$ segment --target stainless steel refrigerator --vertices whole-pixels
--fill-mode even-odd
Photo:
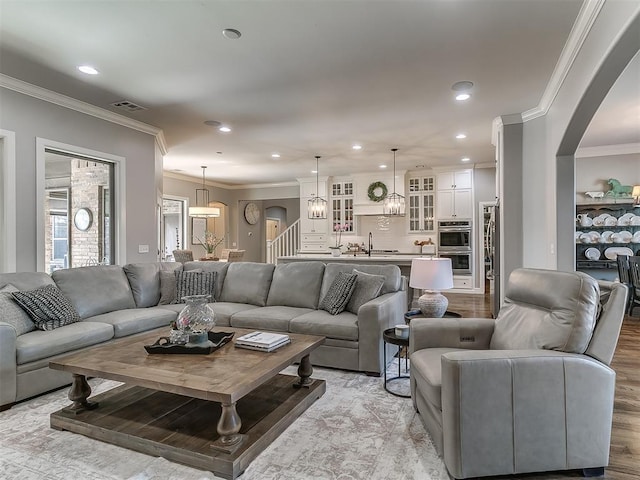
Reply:
[[[494,205],[489,205],[485,206],[485,214],[488,218],[485,224],[484,239],[484,251],[486,270],[486,277],[489,282],[489,291],[492,316],[496,318],[500,308],[500,258],[499,213],[499,201]]]

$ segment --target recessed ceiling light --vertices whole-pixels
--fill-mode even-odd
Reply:
[[[318,171],[316,170],[312,170],[311,173],[314,174],[318,173]]]
[[[230,39],[236,39],[240,38],[242,34],[239,30],[230,28],[225,28],[227,29],[223,29],[222,33],[225,38]]]
[[[471,96],[471,92],[474,86],[473,82],[469,81],[460,81],[453,84],[452,88],[456,93],[456,100],[461,101],[468,100]]]
[[[208,126],[217,127],[221,126],[221,122],[213,120],[206,120],[208,121],[204,121],[204,124]]]
[[[280,158],[280,154],[276,153],[274,153],[270,156],[273,158]]]
[[[470,158],[468,157],[464,157],[460,160],[463,162],[469,162],[470,160]]]
[[[227,126],[221,126],[219,129],[220,132],[227,133],[231,132],[231,128]]]
[[[387,165],[381,164],[383,165],[379,165],[379,168],[383,169],[387,168]]]
[[[361,150],[362,148],[362,146],[358,144],[354,144],[352,147],[353,150]]]
[[[90,75],[96,75],[99,73],[95,68],[88,65],[82,65],[77,67],[80,72]]]
[[[458,133],[460,134],[457,134],[455,138],[458,139],[463,139],[467,138],[467,135],[463,133]]]

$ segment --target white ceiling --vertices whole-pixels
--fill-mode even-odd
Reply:
[[[320,154],[320,175],[342,175],[377,170],[382,163],[392,168],[391,147],[398,147],[397,168],[415,170],[417,166],[459,165],[465,155],[475,163],[492,163],[491,122],[498,115],[520,113],[538,105],[581,6],[582,0],[435,0],[414,1],[374,0],[204,1],[86,1],[12,2],[0,0],[0,72],[162,128],[169,149],[163,168],[201,178],[200,165],[207,165],[207,179],[229,184],[249,184],[293,181],[296,177],[309,176]],[[472,100],[462,103],[453,100],[452,83],[466,79],[475,83]],[[127,99],[148,109],[137,113],[120,112],[109,104]],[[232,127],[232,133],[222,134],[202,122],[215,119]],[[92,64],[101,74],[88,77],[75,69],[80,64]],[[221,33],[225,27],[241,30],[242,38],[229,41]],[[459,131],[469,135],[464,141],[453,138]],[[363,149],[357,152],[351,149],[352,143],[362,143]],[[275,151],[281,159],[270,158]]]

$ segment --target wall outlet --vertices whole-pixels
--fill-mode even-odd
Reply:
[[[237,243],[236,242],[232,242],[232,247],[236,247],[237,245]]]
[[[138,253],[149,253],[149,245],[145,245],[141,244],[138,247]]]

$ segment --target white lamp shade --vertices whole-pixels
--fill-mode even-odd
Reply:
[[[220,217],[220,212],[221,214],[220,208],[216,207],[197,206],[193,207],[189,207],[189,217]]]
[[[451,259],[447,258],[413,258],[411,266],[410,281],[409,283],[410,287],[419,289],[436,291],[453,288],[453,276],[451,263]]]

